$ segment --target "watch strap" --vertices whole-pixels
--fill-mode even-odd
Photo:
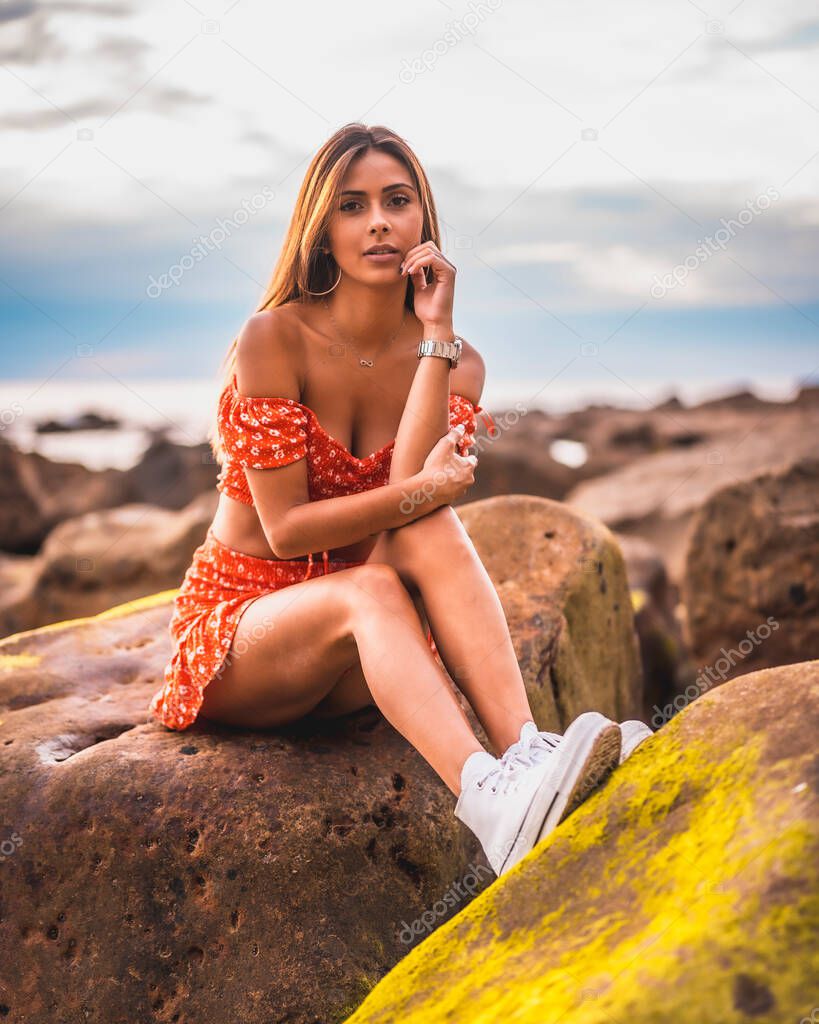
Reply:
[[[463,339],[455,334],[455,340],[423,339],[419,344],[417,355],[420,358],[424,356],[435,356],[449,359],[451,367],[457,366],[460,359]]]

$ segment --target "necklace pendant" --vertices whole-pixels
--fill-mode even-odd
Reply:
[[[374,365],[372,360],[369,360],[361,358],[360,361],[360,365],[365,366],[371,367]]]

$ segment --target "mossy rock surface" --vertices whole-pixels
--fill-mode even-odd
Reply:
[[[699,698],[640,746],[594,795],[507,874],[496,880],[463,910],[415,948],[372,991],[347,1024],[434,1024],[438,1022],[562,1024],[718,1024],[753,1021],[763,1024],[785,1024],[809,1017],[819,998],[819,762],[816,739],[819,716],[819,661],[813,661],[744,675]]]

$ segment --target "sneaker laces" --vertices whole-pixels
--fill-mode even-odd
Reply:
[[[562,734],[543,731],[527,730],[523,737],[511,745],[502,756],[501,761],[505,763],[514,763],[520,766],[531,767],[540,763],[553,752],[562,738]]]
[[[476,780],[476,786],[479,790],[483,789],[487,782],[492,778],[493,782],[490,788],[491,793],[497,793],[499,789],[505,792],[514,787],[521,781],[523,765],[512,760],[496,759],[496,764]]]

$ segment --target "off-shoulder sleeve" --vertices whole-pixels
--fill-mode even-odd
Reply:
[[[465,428],[464,435],[455,448],[461,456],[468,454],[467,450],[470,444],[474,443],[474,434],[476,423],[475,408],[470,400],[463,396],[452,392],[449,397],[449,430],[463,422]]]
[[[234,388],[227,388],[222,394],[219,404],[219,424],[222,443],[228,458],[246,468],[263,469],[278,467],[305,457],[307,450],[307,416],[300,404],[292,400],[276,397],[252,397],[240,395]]]
[[[461,442],[455,448],[461,456],[468,454],[468,447],[474,443],[474,434],[476,426],[476,414],[480,413],[488,430],[490,438],[498,437],[499,432],[497,426],[488,411],[479,405],[475,405],[464,396],[457,393],[451,393],[449,397],[449,429],[463,422],[466,428]]]

